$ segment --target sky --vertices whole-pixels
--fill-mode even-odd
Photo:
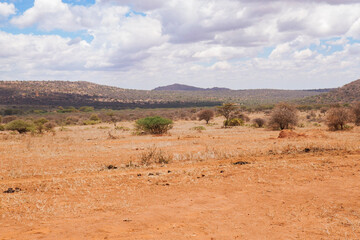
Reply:
[[[86,81],[132,89],[152,89],[156,87],[177,83],[201,87],[227,87],[233,89],[251,89],[266,88],[289,89],[306,89],[338,87],[360,78],[360,0],[167,0],[10,0],[6,1],[0,0],[0,80],[57,80]]]

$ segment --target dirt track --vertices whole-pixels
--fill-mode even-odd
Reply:
[[[279,132],[245,127],[224,130],[215,125],[200,133],[188,129],[199,123],[191,122],[178,122],[169,136],[156,137],[148,136],[133,136],[128,132],[117,133],[117,139],[108,139],[107,129],[77,127],[52,135],[37,137],[14,135],[2,135],[0,139],[1,166],[0,191],[0,239],[296,239],[360,239],[360,129],[356,128],[348,132],[338,133],[329,132],[324,129],[305,128],[296,130],[306,137],[277,139]],[[154,145],[172,155],[172,161],[167,165],[154,164],[137,167],[140,155]],[[1,193],[11,187],[22,188],[19,193]],[[251,164],[233,165],[236,161],[245,161]],[[117,169],[105,169],[108,164],[116,165]]]

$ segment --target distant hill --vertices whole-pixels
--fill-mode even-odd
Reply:
[[[219,87],[211,88],[200,88],[186,85],[180,84],[173,84],[171,85],[154,88],[153,91],[216,91],[231,90],[227,88],[217,88]]]
[[[183,107],[208,106],[219,105],[224,102],[235,102],[244,105],[250,106],[262,104],[271,104],[283,101],[293,101],[296,99],[306,99],[311,96],[315,96],[330,90],[286,90],[266,89],[244,90],[232,90],[225,88],[216,88],[206,89],[177,84],[160,89],[150,91],[126,89],[116,87],[106,86],[88,82],[78,81],[73,82],[67,81],[0,81],[0,105],[9,105],[14,106],[18,105],[35,106],[85,106],[87,105],[99,108],[109,107],[115,109],[134,108]]]
[[[360,102],[360,79],[356,80],[339,88],[332,90],[326,93],[310,97],[305,99],[304,101],[307,102],[317,103],[322,104],[343,103],[347,103]]]

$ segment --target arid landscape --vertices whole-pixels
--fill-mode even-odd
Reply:
[[[118,122],[118,130],[114,130],[114,125],[105,123],[91,126],[78,126],[56,127],[55,132],[37,135],[0,132],[0,190],[0,239],[186,239],[360,239],[360,127],[345,131],[331,131],[323,124],[317,124],[307,121],[305,113],[301,113],[300,120],[302,126],[294,131],[286,130],[281,133],[267,128],[255,128],[248,125],[222,129],[223,117],[218,117],[208,125],[198,121],[175,121],[173,129],[163,135],[132,135],[134,122]],[[252,113],[249,118],[263,117],[263,113]]]
[[[0,3],[0,240],[237,240],[340,239],[360,240],[360,0],[354,0],[170,0],[7,0]]]

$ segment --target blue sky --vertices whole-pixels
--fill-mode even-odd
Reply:
[[[360,2],[353,0],[327,0],[321,1],[280,0],[274,1],[224,0],[211,1],[201,0],[174,1],[156,0],[151,1],[135,0],[14,0],[0,1],[0,44],[7,47],[0,49],[0,79],[7,80],[21,79],[26,80],[75,80],[89,81],[127,88],[150,89],[160,85],[180,83],[204,87],[227,87],[235,89],[262,88],[303,89],[337,87],[359,78],[360,74]]]

